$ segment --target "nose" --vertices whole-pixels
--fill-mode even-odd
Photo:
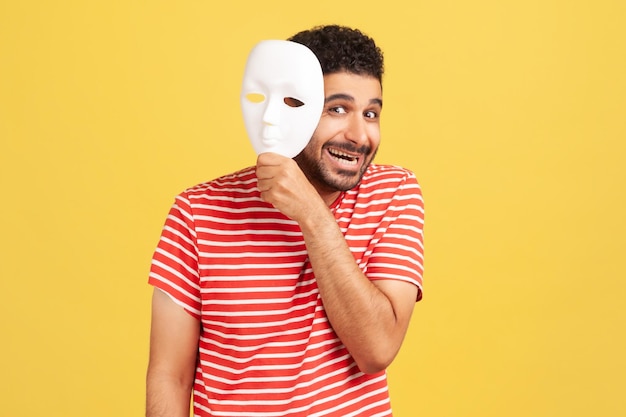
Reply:
[[[366,122],[360,114],[354,113],[350,119],[345,134],[346,139],[351,141],[358,145],[364,144],[368,142],[368,133],[367,126]]]
[[[282,101],[277,99],[273,97],[270,97],[267,102],[267,104],[263,114],[263,120],[264,124],[272,126],[273,125],[278,125],[280,121],[280,113]]]

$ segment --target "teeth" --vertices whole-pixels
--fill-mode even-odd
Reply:
[[[338,150],[333,149],[329,149],[329,153],[335,158],[340,160],[344,163],[352,165],[356,165],[359,159],[355,157]]]

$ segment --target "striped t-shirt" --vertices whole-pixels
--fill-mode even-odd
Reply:
[[[391,412],[385,371],[368,375],[361,372],[333,330],[326,316],[301,232],[297,224],[260,199],[254,166],[191,188],[178,195],[168,216],[152,261],[149,282],[169,295],[190,314],[202,322],[194,390],[194,412],[196,416],[282,417],[291,416],[390,416]],[[420,189],[414,175],[409,171],[395,166],[371,165],[356,188],[341,194],[331,208],[357,263],[368,278],[402,280],[418,286],[421,299],[423,264],[423,203]]]

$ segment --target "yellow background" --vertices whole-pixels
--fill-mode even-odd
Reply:
[[[146,283],[150,258],[172,199],[183,188],[254,163],[239,111],[238,94],[245,59],[252,45],[261,39],[282,38],[319,23],[355,25],[374,37],[386,53],[387,74],[384,82],[383,143],[377,162],[400,164],[415,171],[423,187],[427,208],[425,298],[417,307],[406,342],[389,373],[395,416],[626,416],[626,166],[626,3],[621,0],[555,1],[452,0],[392,2],[356,1],[270,1],[0,0],[0,170],[1,190],[0,246],[0,416],[135,416],[143,414],[145,368],[147,363],[150,289]]]

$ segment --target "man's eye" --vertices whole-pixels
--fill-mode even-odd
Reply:
[[[372,111],[368,111],[364,113],[364,116],[367,118],[374,119],[378,117],[378,114],[376,112]]]
[[[337,106],[329,109],[329,111],[334,113],[341,114],[345,114],[346,112],[345,108],[341,106]]]

